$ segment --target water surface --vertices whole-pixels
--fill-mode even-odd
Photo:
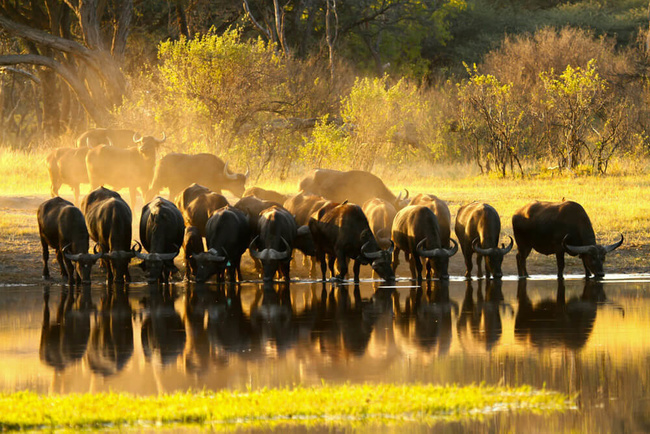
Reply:
[[[0,389],[4,391],[29,390],[46,393],[121,391],[142,394],[200,389],[219,390],[351,382],[462,384],[480,383],[518,386],[524,384],[556,390],[576,397],[577,410],[550,415],[498,413],[470,423],[446,424],[449,430],[477,429],[555,431],[579,430],[629,432],[650,431],[650,278],[646,276],[614,276],[603,282],[568,279],[563,282],[538,276],[528,281],[505,280],[501,283],[478,281],[429,282],[419,287],[406,280],[387,287],[375,282],[342,285],[302,282],[263,288],[258,282],[232,286],[175,284],[165,291],[136,283],[127,288],[96,285],[71,291],[63,285],[0,287]],[[425,431],[431,427],[414,426],[415,430]]]

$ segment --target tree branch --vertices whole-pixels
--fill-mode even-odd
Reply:
[[[249,19],[252,23],[260,32],[264,34],[269,41],[272,41],[272,36],[268,30],[263,28],[255,19],[251,11],[247,0],[243,0],[243,6],[246,14]]]

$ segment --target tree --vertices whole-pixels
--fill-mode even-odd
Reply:
[[[133,0],[67,0],[63,2],[55,0],[37,0],[26,2],[15,0],[0,0],[0,26],[9,37],[20,41],[15,52],[0,56],[0,66],[4,66],[29,65],[36,67],[41,81],[43,114],[51,119],[44,123],[46,134],[56,135],[60,128],[60,110],[66,103],[64,96],[70,90],[96,125],[105,126],[112,122],[111,110],[120,104],[126,88],[126,80],[120,67],[125,50],[133,13]],[[103,26],[108,21],[110,31],[106,32]]]

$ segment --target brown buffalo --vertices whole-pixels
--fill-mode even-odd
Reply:
[[[229,205],[228,201],[223,195],[212,192],[208,189],[194,183],[193,185],[185,189],[177,198],[176,204],[181,212],[186,226],[193,226],[197,228],[201,236],[205,237],[205,225],[212,214],[219,209]]]
[[[408,191],[403,199],[400,195],[396,197],[385,185],[381,179],[367,171],[355,170],[345,172],[327,169],[315,169],[306,175],[300,182],[299,189],[306,193],[318,195],[335,202],[343,202],[347,200],[351,203],[362,205],[368,200],[375,198],[380,198],[394,205],[397,210],[407,205]]]
[[[137,146],[126,149],[103,145],[90,149],[86,157],[86,162],[91,189],[104,185],[110,185],[116,190],[129,187],[131,206],[135,206],[136,196],[136,190],[140,189],[141,194],[144,198],[153,174],[157,149],[161,145],[162,140],[148,136],[139,138]]]
[[[517,262],[519,277],[528,277],[526,266],[526,260],[532,249],[545,255],[555,254],[557,263],[557,277],[562,279],[565,264],[564,259],[565,252],[573,256],[579,256],[583,262],[586,278],[592,274],[597,278],[604,277],[603,265],[606,254],[619,247],[623,241],[623,234],[619,241],[613,244],[604,246],[596,243],[595,234],[590,219],[582,206],[576,202],[568,201],[554,203],[534,201],[517,210],[512,218],[513,232],[518,247]]]
[[[368,220],[373,233],[378,240],[383,239],[390,239],[390,235],[393,221],[397,212],[394,205],[382,199],[375,198],[365,202],[362,208]]]
[[[170,192],[170,199],[174,199],[182,190],[194,183],[202,185],[217,193],[227,190],[240,197],[244,194],[246,181],[249,174],[249,170],[244,174],[231,173],[228,169],[228,164],[213,154],[203,153],[194,155],[178,153],[171,153],[166,155],[157,162],[153,179],[147,197],[151,198],[164,188],[168,188]]]
[[[258,187],[248,187],[245,191],[242,197],[247,197],[252,196],[266,201],[275,202],[279,204],[283,204],[289,197],[288,195],[285,195],[272,190],[269,190]]]
[[[464,277],[471,278],[472,264],[472,255],[476,251],[477,259],[478,277],[482,277],[481,258],[485,257],[486,275],[489,279],[490,274],[497,279],[502,277],[502,266],[503,257],[513,248],[513,238],[507,248],[503,243],[501,248],[497,247],[501,230],[500,218],[496,210],[487,203],[474,202],[460,207],[456,217],[455,231],[463,253],[467,270]]]
[[[46,160],[51,184],[51,193],[52,197],[58,196],[61,185],[65,184],[71,187],[74,193],[75,203],[79,205],[80,184],[89,182],[87,172],[85,158],[89,148],[55,148],[48,156]]]

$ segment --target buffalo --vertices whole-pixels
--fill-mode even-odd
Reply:
[[[394,274],[391,264],[391,257],[393,246],[387,250],[381,250],[371,230],[367,219],[360,206],[343,202],[328,210],[321,209],[317,219],[312,219],[309,224],[315,245],[316,255],[321,264],[321,270],[324,281],[326,277],[326,269],[325,254],[337,260],[339,273],[334,278],[341,280],[345,278],[348,270],[348,259],[354,259],[353,273],[355,282],[359,281],[360,268],[361,264],[370,264],[380,277],[386,280],[394,280]]]
[[[477,255],[476,261],[478,270],[478,277],[482,277],[481,258],[485,256],[486,277],[492,276],[497,279],[502,277],[502,271],[501,267],[504,256],[512,249],[514,241],[511,236],[509,246],[499,248],[498,244],[501,228],[500,218],[496,210],[487,203],[474,202],[467,205],[461,206],[456,216],[455,231],[461,247],[467,269],[465,277],[470,279],[472,268],[472,256],[475,251]]]
[[[178,271],[174,265],[173,260],[178,254],[183,243],[184,233],[183,215],[173,203],[161,197],[157,198],[145,205],[142,210],[140,224],[140,239],[144,247],[149,253],[145,254],[134,249],[135,256],[143,260],[143,268],[147,274],[147,283],[153,283],[160,281],[167,284],[172,273]]]
[[[217,274],[217,280],[221,282],[221,277],[226,269],[229,271],[231,281],[236,281],[237,275],[241,281],[240,261],[242,255],[248,247],[250,239],[250,229],[247,217],[243,212],[231,206],[227,206],[218,210],[211,216],[206,225],[207,252],[193,255],[197,263],[196,281],[200,283],[205,282],[212,275]]]
[[[134,255],[130,246],[132,235],[132,212],[126,202],[116,193],[102,187],[89,194],[82,203],[90,236],[101,248],[103,253],[102,258],[108,261],[107,270],[107,278],[109,282],[123,283],[125,279],[130,280],[128,266],[131,259]]]
[[[205,226],[207,221],[214,211],[229,205],[228,201],[223,195],[212,192],[208,189],[197,184],[193,184],[178,195],[176,203],[183,216],[186,226],[195,226],[199,231],[201,236],[205,236]]]
[[[347,200],[352,203],[361,205],[370,199],[377,198],[383,199],[394,205],[397,210],[407,205],[408,191],[403,199],[400,195],[396,197],[385,185],[381,179],[371,173],[366,171],[354,170],[345,172],[327,169],[315,169],[305,176],[300,182],[299,189],[306,193],[318,195],[335,202],[343,202]]]
[[[421,205],[409,205],[398,212],[392,225],[392,238],[395,244],[395,268],[398,263],[399,252],[403,249],[407,261],[409,261],[413,279],[422,280],[422,264],[419,257],[432,259],[434,277],[441,279],[448,279],[448,268],[449,258],[457,252],[458,244],[452,239],[454,248],[447,248],[442,245],[439,225],[437,217],[429,207]]]
[[[46,158],[48,171],[51,183],[51,193],[52,197],[58,196],[61,185],[65,184],[71,187],[74,193],[75,203],[79,204],[80,184],[89,182],[88,177],[85,158],[88,152],[88,148],[56,148]]]
[[[391,230],[394,219],[397,212],[393,204],[382,199],[375,198],[369,200],[364,203],[362,208],[368,219],[372,232],[378,240],[383,239],[390,239]]]
[[[89,233],[82,212],[70,202],[59,197],[55,197],[46,201],[40,205],[37,211],[37,216],[40,238],[43,251],[43,278],[48,279],[50,275],[48,267],[49,246],[55,250],[57,260],[59,264],[63,278],[67,279],[71,286],[75,281],[83,283],[90,283],[92,265],[101,257],[102,253],[89,254]]]
[[[249,247],[250,251],[252,257],[261,261],[263,269],[263,278],[266,282],[271,280],[279,269],[288,283],[290,279],[290,263],[295,240],[298,238],[299,230],[294,218],[288,211],[279,206],[272,206],[261,213],[259,219],[259,235],[252,240]],[[304,233],[309,233],[309,227],[303,226],[299,229]]]
[[[222,190],[227,190],[240,197],[244,194],[246,181],[249,175],[249,170],[244,174],[231,173],[228,169],[228,164],[213,154],[203,153],[194,155],[178,153],[169,153],[157,162],[153,178],[147,197],[151,198],[164,188],[168,188],[172,200],[184,189],[194,183],[202,185],[217,193],[221,193]]]
[[[282,204],[289,198],[289,196],[270,190],[265,189],[258,187],[248,187],[245,191],[241,197],[246,197],[253,196],[260,199],[267,201],[274,202]]]
[[[104,145],[90,149],[86,156],[86,163],[89,181],[92,189],[108,184],[116,190],[123,188],[129,188],[131,205],[135,205],[137,190],[138,188],[144,198],[153,174],[157,150],[164,139],[157,139],[150,136],[139,138],[136,146],[125,149]]]
[[[584,208],[576,202],[568,201],[554,203],[534,201],[517,210],[512,218],[513,230],[518,249],[517,258],[518,273],[520,278],[527,277],[526,260],[532,249],[545,255],[555,254],[557,263],[557,278],[563,278],[565,252],[573,256],[579,256],[583,262],[586,278],[592,274],[597,278],[604,277],[603,265],[606,254],[618,248],[623,242],[623,234],[618,242],[604,246],[596,243],[595,234],[590,220]]]

